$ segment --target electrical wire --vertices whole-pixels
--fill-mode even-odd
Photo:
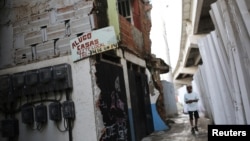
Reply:
[[[57,128],[60,132],[64,132],[68,131],[68,128],[67,123],[65,118],[63,122],[64,122],[64,130],[60,129],[59,124],[59,122],[56,122],[56,126]]]
[[[0,112],[6,113],[5,114],[6,119],[8,116],[9,115],[13,116],[18,112],[20,112],[23,106],[27,105],[31,105],[33,108],[33,109],[35,108],[35,104],[39,103],[43,104],[43,102],[56,102],[60,103],[61,99],[62,101],[63,92],[61,91],[58,93],[60,94],[58,98],[56,93],[54,99],[48,99],[47,94],[44,98],[42,94],[40,94],[40,100],[38,100],[34,101],[34,95],[25,95],[26,101],[26,103],[22,103],[22,97],[21,95],[18,99],[17,98],[18,102],[14,104],[13,102],[10,106],[10,110],[11,109],[9,112],[7,104],[1,104],[4,105],[0,107]],[[57,128],[60,132],[64,132],[68,131],[69,133],[69,141],[73,141],[72,131],[74,124],[73,120],[71,119],[65,119],[64,117],[63,123],[64,129],[60,129],[59,122],[56,122],[56,126]],[[30,129],[35,130],[42,131],[44,128],[44,123],[36,122],[31,123],[33,124],[27,124]],[[66,99],[68,102],[71,98],[70,97],[70,93],[67,89],[66,94]]]
[[[37,123],[37,125],[36,130],[41,131],[42,131],[43,127],[43,124],[41,123]]]

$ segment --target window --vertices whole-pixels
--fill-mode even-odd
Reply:
[[[118,6],[119,14],[126,18],[130,23],[132,19],[131,17],[130,2],[129,0],[118,0]]]
[[[78,37],[83,35],[83,33],[78,33],[77,36]]]
[[[65,23],[65,34],[66,36],[70,36],[71,33],[70,28],[70,20],[66,20]]]
[[[45,42],[48,40],[47,37],[47,26],[42,26],[44,27],[41,27],[42,41]]]
[[[55,39],[54,40],[54,55],[57,55],[58,53],[58,42],[59,38]]]
[[[32,60],[37,60],[37,52],[36,48],[37,44],[33,44],[32,46],[31,44],[31,51],[32,55],[31,53],[32,57]]]

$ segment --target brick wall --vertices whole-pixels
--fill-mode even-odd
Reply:
[[[142,26],[141,30],[143,34],[144,42],[144,50],[143,54],[147,55],[144,57],[152,56],[150,55],[151,53],[151,41],[149,35],[150,37],[151,24],[151,20],[149,16],[149,13],[152,7],[149,3],[143,3],[141,2],[143,1],[139,0],[140,1],[139,8],[140,6],[140,10],[141,16],[140,14],[141,24],[141,28]]]
[[[133,27],[130,22],[127,21],[123,16],[119,16],[120,28],[121,36],[121,40],[122,44],[126,46],[127,48],[131,50],[135,53],[138,53],[139,52],[139,48],[136,45],[133,38],[132,33],[132,29]]]
[[[140,56],[144,58],[150,56],[151,52],[151,41],[149,37],[151,27],[151,23],[150,19],[147,15],[148,9],[148,5],[143,4],[140,0],[139,2],[139,9],[136,9],[140,11],[140,12],[137,12],[137,15],[135,15],[132,17],[137,17],[136,21],[140,21],[141,22],[136,22],[138,27],[139,28],[137,28],[129,22],[122,16],[119,16],[120,26],[121,37],[121,41],[122,45],[123,45],[131,51]],[[138,15],[139,13],[140,13],[140,15]]]
[[[12,50],[11,53],[7,53],[5,57],[1,57],[2,60],[7,60],[4,58],[14,58],[7,63],[14,65],[30,63],[71,54],[69,41],[80,33],[91,31],[91,26],[89,20],[88,14],[93,7],[93,0],[77,0],[73,1],[57,0],[39,0],[30,2],[29,0],[13,0],[9,10],[11,14],[5,18],[4,12],[0,12],[1,20],[10,21],[10,25],[13,30],[12,39],[8,40],[14,44],[0,44],[1,48],[7,48]],[[137,22],[139,28],[134,27],[122,17],[120,17],[121,33],[121,37],[122,43],[135,53],[141,55],[142,57],[150,55],[150,49],[151,43],[149,38],[149,34],[151,26],[151,22],[147,16],[147,11],[144,4],[138,0],[136,16],[140,22]],[[70,34],[66,34],[66,22],[69,22],[70,28]],[[0,68],[2,68],[1,63]]]
[[[71,54],[69,41],[71,39],[82,33],[87,32],[91,30],[88,14],[91,10],[93,5],[93,1],[89,0],[79,0],[75,2],[62,0],[51,1],[43,0],[34,1],[29,3],[24,1],[13,0],[13,3],[11,19],[13,28],[13,39],[14,65],[28,63],[62,56]],[[67,21],[69,24],[69,29],[67,34]]]

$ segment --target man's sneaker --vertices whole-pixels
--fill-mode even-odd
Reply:
[[[196,126],[195,125],[194,130],[198,132],[198,127]]]

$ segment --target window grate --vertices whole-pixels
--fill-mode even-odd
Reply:
[[[131,14],[130,5],[130,1],[128,0],[118,0],[118,6],[119,14],[126,18],[130,23],[131,21]]]

